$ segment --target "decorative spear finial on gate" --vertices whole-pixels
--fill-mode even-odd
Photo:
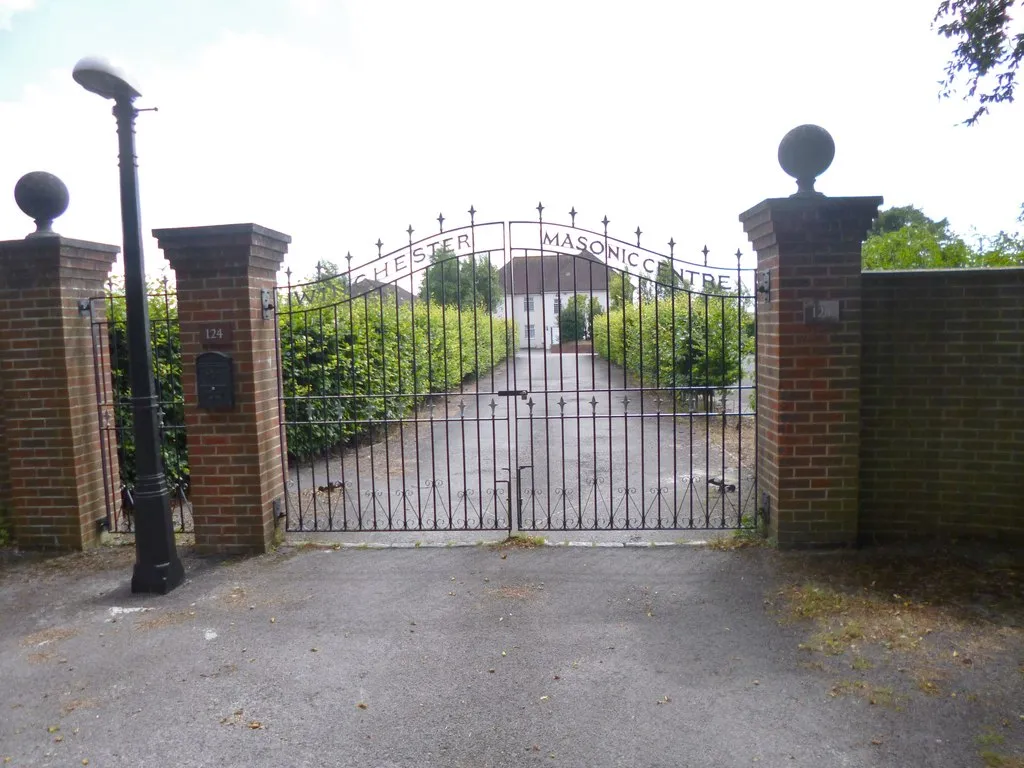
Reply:
[[[637,247],[640,247],[640,237],[642,233],[642,229],[638,226],[635,232],[637,239]]]
[[[704,262],[704,266],[707,267],[707,259],[710,252],[706,243],[701,252],[703,254]]]
[[[569,213],[569,214],[571,218],[571,226],[575,227],[575,220],[577,213],[574,207],[575,206],[573,206]]]
[[[603,224],[604,228],[604,234],[607,235],[607,228],[610,221],[606,215],[605,215],[601,223]]]
[[[538,212],[539,218],[542,218],[542,214],[544,209],[544,206],[539,202],[537,207],[536,209]]]
[[[675,244],[674,238],[670,238],[670,242],[669,240],[668,243],[670,250],[670,258],[674,258],[674,247],[676,243]]]
[[[443,213],[439,213],[439,217],[438,215],[437,220],[439,223],[439,231],[443,233],[444,229],[443,224],[445,219],[444,218]]]
[[[475,215],[476,211],[474,206],[472,204],[468,212],[470,214],[471,222],[471,227],[475,222]]]
[[[381,255],[381,251],[383,244],[383,243],[380,238],[375,244],[378,250],[378,257],[382,256]]]
[[[792,197],[823,197],[824,195],[814,189],[815,179],[830,167],[835,154],[835,143],[828,131],[818,125],[806,124],[794,128],[785,135],[779,145],[778,160],[783,170],[797,180],[798,190]]]

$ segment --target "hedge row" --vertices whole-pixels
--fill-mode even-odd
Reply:
[[[282,296],[279,319],[288,446],[291,457],[302,459],[333,449],[374,428],[373,421],[406,415],[426,394],[450,391],[468,377],[481,375],[507,357],[518,335],[483,309],[462,311],[422,301],[395,306],[394,299],[382,301],[378,292],[348,300],[342,285],[320,284],[317,294]],[[187,490],[189,471],[184,420],[181,347],[175,295],[162,284],[150,284],[149,308],[154,369],[164,428],[162,450],[169,485]],[[115,424],[122,483],[132,489],[136,475],[124,296],[111,295],[107,302],[107,326],[114,400]]]
[[[595,350],[598,355],[620,365],[642,381],[645,387],[683,387],[723,389],[736,384],[740,378],[743,359],[754,353],[754,313],[737,294],[710,295],[678,290],[672,297],[642,300],[639,305],[630,303],[595,319],[593,330]]]
[[[187,490],[189,471],[184,423],[184,402],[181,377],[182,369],[180,338],[176,298],[165,282],[148,284],[149,298],[150,338],[156,387],[162,426],[162,454],[167,478],[172,491]],[[114,424],[122,483],[131,490],[136,484],[135,452],[125,305],[124,296],[111,292],[106,301],[108,346],[112,380]]]
[[[517,337],[502,319],[491,316],[484,308],[463,310],[426,301],[400,303],[372,294],[319,307],[283,307],[280,322],[286,424],[289,455],[302,460],[344,444],[375,427],[375,422],[402,417],[427,395],[452,390],[469,377],[482,375],[508,356]]]

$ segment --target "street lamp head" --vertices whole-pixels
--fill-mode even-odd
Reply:
[[[135,85],[129,81],[125,74],[102,58],[92,57],[87,57],[80,60],[75,66],[73,72],[73,79],[87,90],[105,98],[118,100],[126,99],[130,102],[141,95]]]

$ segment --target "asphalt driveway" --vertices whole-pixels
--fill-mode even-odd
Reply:
[[[830,695],[835,674],[809,663],[799,646],[806,629],[777,622],[765,605],[778,579],[771,551],[721,552],[695,547],[497,549],[481,546],[452,548],[285,550],[265,557],[225,562],[187,557],[188,582],[166,597],[132,597],[127,590],[133,553],[129,548],[0,569],[0,757],[10,766],[595,766],[977,766],[976,725],[956,710],[938,710],[912,701],[900,714],[857,697]]]
[[[737,419],[705,418],[703,411],[692,415],[666,392],[643,388],[619,366],[590,354],[555,354],[539,350],[520,350],[511,361],[502,362],[486,375],[448,394],[435,396],[375,440],[333,456],[290,468],[288,488],[290,529],[298,531],[357,530],[459,530],[508,529],[510,513],[524,529],[574,531],[625,529],[736,528],[744,515],[752,519],[756,500],[754,477],[755,439],[753,416],[744,417],[743,433],[737,430]],[[501,391],[527,392],[525,399],[497,395]]]

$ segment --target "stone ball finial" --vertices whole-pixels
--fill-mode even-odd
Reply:
[[[779,145],[778,160],[783,170],[797,180],[798,190],[792,197],[814,197],[823,195],[814,189],[815,179],[830,167],[835,154],[834,140],[827,130],[817,125],[807,124],[794,128],[785,135]]]
[[[52,228],[53,221],[65,212],[69,203],[69,193],[65,184],[56,176],[47,172],[35,171],[26,174],[19,179],[15,187],[14,194],[17,205],[25,214],[34,219],[37,227],[35,231],[26,237],[58,236]]]

